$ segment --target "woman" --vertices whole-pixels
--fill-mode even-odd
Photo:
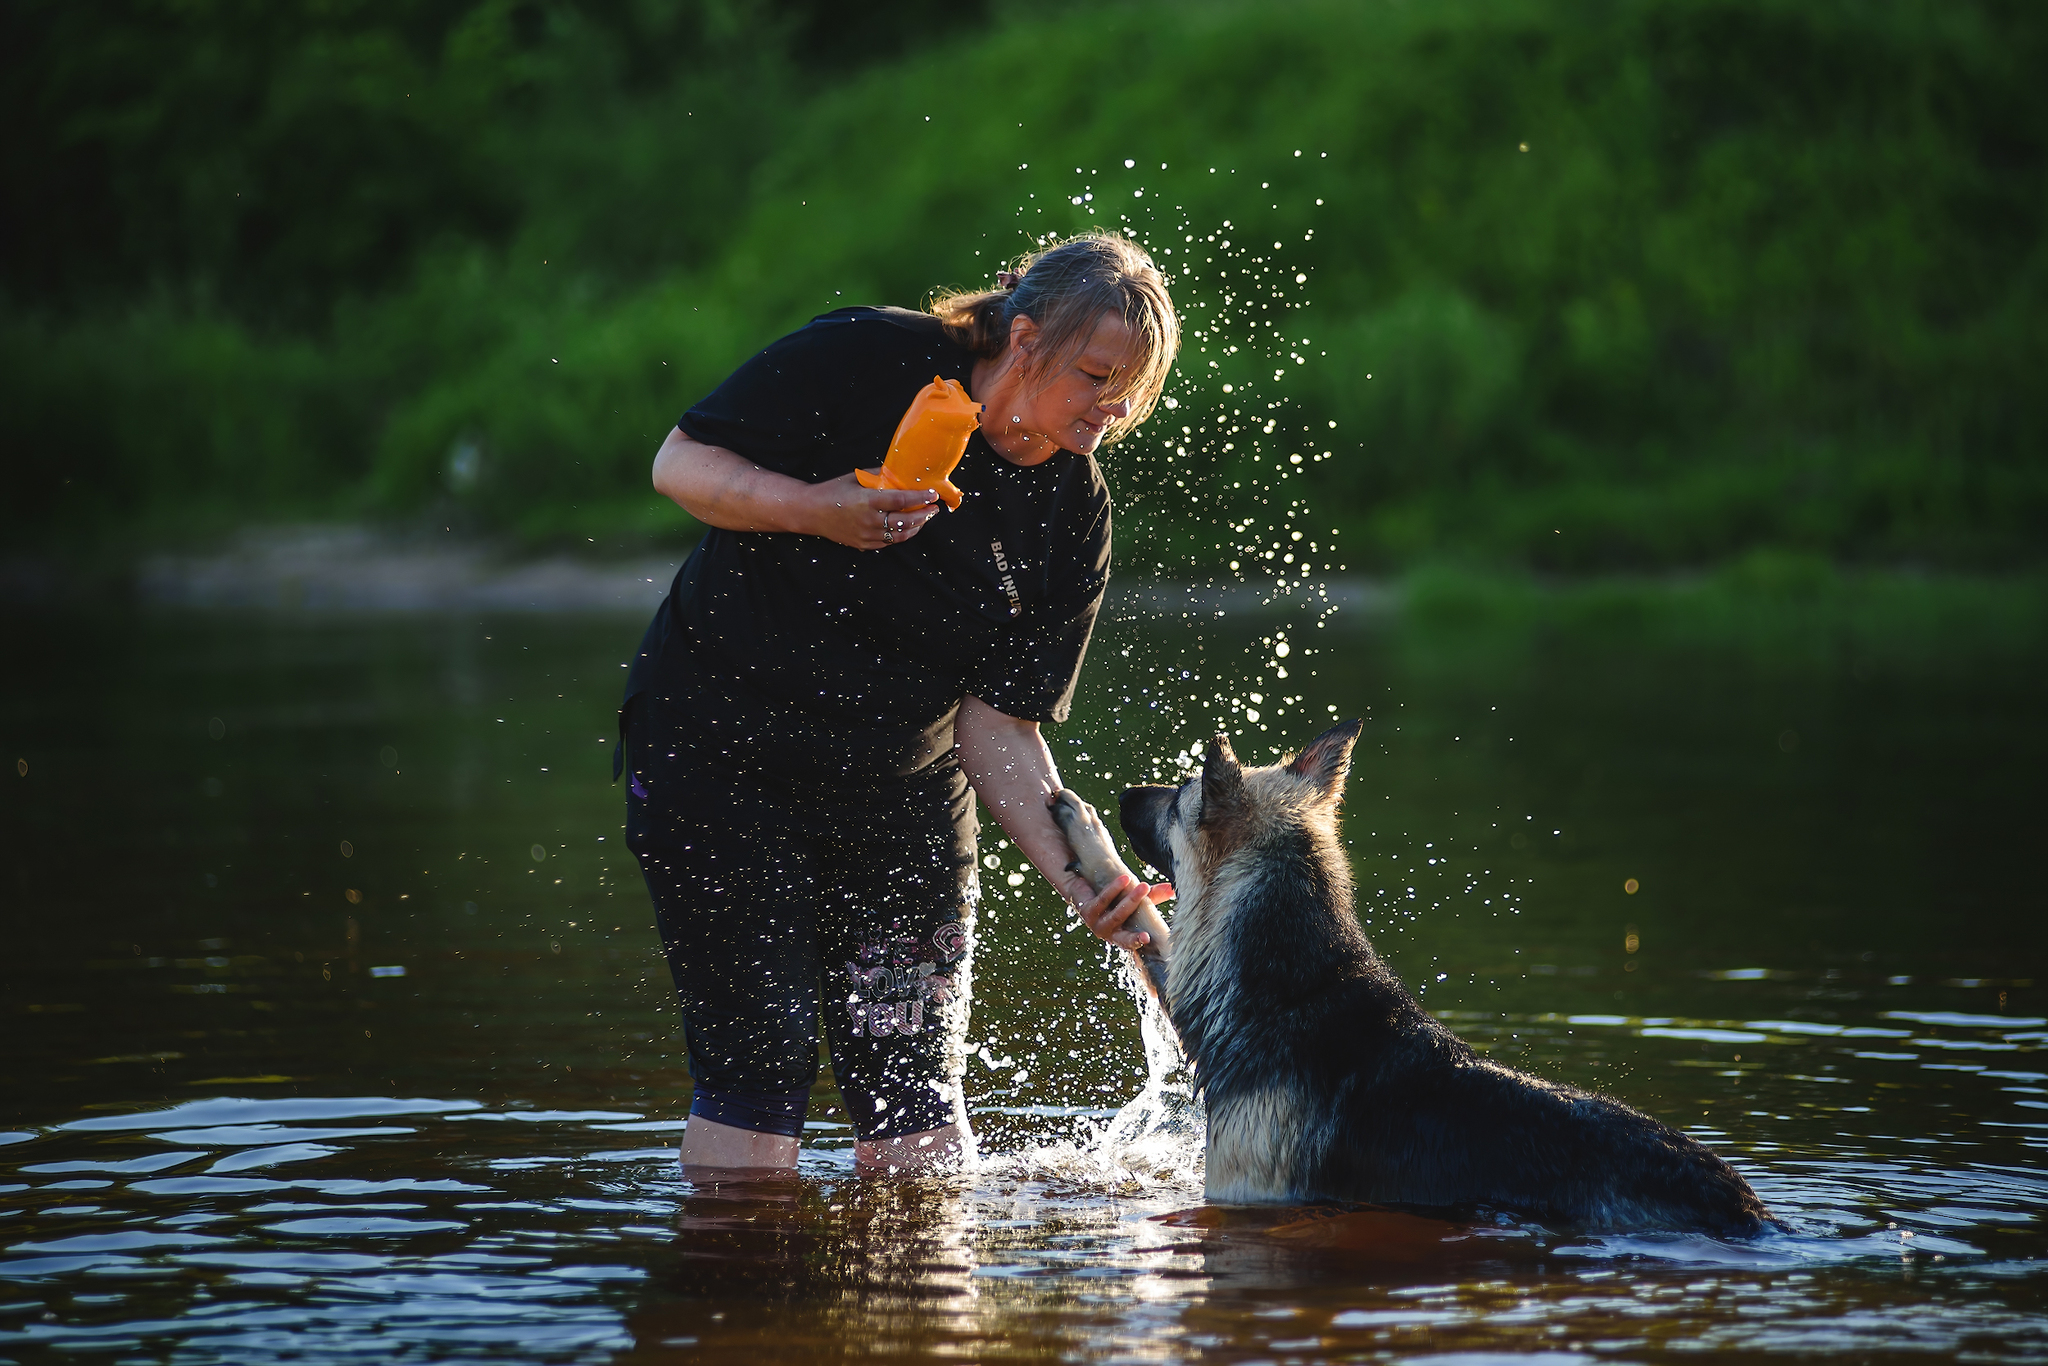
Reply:
[[[654,460],[654,486],[712,529],[684,565],[641,645],[621,715],[630,780],[628,843],[640,859],[682,1005],[695,1092],[681,1152],[686,1166],[792,1168],[818,1060],[819,1008],[862,1168],[906,1171],[959,1162],[973,1152],[961,1089],[976,897],[975,796],[1097,935],[1130,948],[1146,941],[1122,924],[1155,889],[1129,879],[1098,890],[1064,868],[1071,856],[1044,803],[1061,782],[1038,723],[1064,719],[1110,566],[1110,502],[1092,452],[1143,422],[1161,392],[1180,340],[1163,279],[1137,245],[1106,231],[1054,245],[999,276],[998,290],[936,298],[928,314],[881,308],[838,309],[768,347],[681,418]],[[867,490],[852,470],[880,465],[902,412],[935,375],[960,381],[985,411],[953,480],[966,494],[959,511],[940,512],[932,491]]]

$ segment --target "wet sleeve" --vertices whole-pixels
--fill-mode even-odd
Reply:
[[[725,381],[680,418],[676,426],[695,441],[728,449],[777,472],[814,483],[851,470],[850,457],[839,448],[850,427],[859,424],[848,408],[867,390],[871,379],[856,325],[842,320],[820,319],[770,345],[738,368]]]
[[[1065,534],[1054,539],[1054,557],[1068,568],[1045,603],[1031,611],[1016,630],[998,639],[971,673],[965,690],[1009,717],[1044,722],[1066,721],[1085,654],[1106,591],[1111,556],[1110,505],[1098,472],[1093,469]]]
[[[1100,593],[1079,611],[1065,620],[1054,619],[1008,634],[979,663],[966,680],[965,691],[1006,715],[1029,721],[1056,722],[1067,720],[1085,653],[1101,603]]]

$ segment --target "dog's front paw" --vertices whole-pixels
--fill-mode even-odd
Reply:
[[[1075,857],[1066,867],[1078,873],[1099,891],[1129,872],[1117,852],[1112,838],[1095,809],[1071,790],[1062,788],[1049,799],[1049,809]]]

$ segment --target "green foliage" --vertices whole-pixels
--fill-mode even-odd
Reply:
[[[106,208],[113,236],[17,231],[7,253],[5,442],[50,527],[119,523],[186,500],[248,511],[460,509],[480,523],[543,539],[644,504],[647,458],[674,415],[759,344],[846,301],[915,303],[937,284],[977,281],[1035,238],[1102,222],[1128,224],[1167,264],[1192,331],[1178,392],[1206,413],[1221,397],[1285,421],[1198,449],[1224,486],[1294,450],[1332,453],[1295,473],[1319,517],[1344,528],[1353,569],[1451,558],[1580,570],[1718,563],[1762,547],[1820,557],[1985,566],[2035,561],[2048,538],[2048,400],[2034,378],[2047,360],[2048,16],[2024,3],[1795,3],[1791,0],[1522,0],[1267,4],[1220,0],[1020,15],[918,44],[937,8],[888,11],[841,54],[820,11],[795,5],[347,5],[285,10],[132,5],[101,34],[64,7],[26,7],[11,22],[66,59],[39,84],[11,67],[7,95],[44,133],[10,163],[52,182],[69,149],[86,148],[90,184],[63,202]],[[1180,535],[1152,457],[1171,430],[1163,416],[1117,453],[1134,525]],[[136,78],[144,38],[168,50],[162,73]],[[230,208],[228,189],[258,190],[259,208]]]
[[[2014,666],[2037,656],[2048,636],[2048,581],[2038,571],[1996,579],[1842,567],[1819,555],[1758,549],[1703,575],[1649,577],[1625,575],[1545,582],[1527,575],[1478,572],[1439,565],[1406,574],[1400,583],[1400,649],[1412,664],[1469,680],[1518,671],[1533,656],[1548,652],[1575,658],[1714,659],[1744,658],[1772,670],[1836,669],[1850,661],[1969,673],[1995,659]]]
[[[14,301],[76,307],[159,289],[253,322],[317,328],[339,298],[405,286],[424,254],[449,241],[580,253],[583,267],[619,281],[702,259],[722,246],[729,219],[705,209],[741,200],[749,172],[783,134],[811,77],[802,59],[873,57],[946,14],[952,26],[978,16],[978,5],[900,4],[851,15],[829,15],[813,0],[290,0],[286,2],[121,0],[84,8],[51,0],[20,0],[0,17],[7,62],[0,98],[11,132],[0,160],[22,213],[10,215],[2,279]]]

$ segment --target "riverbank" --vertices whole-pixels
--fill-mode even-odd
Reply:
[[[622,557],[528,556],[489,542],[453,535],[407,534],[349,525],[249,528],[207,552],[148,553],[127,564],[68,565],[48,560],[20,560],[0,566],[0,604],[17,607],[121,599],[149,608],[318,614],[429,614],[440,613],[647,614],[666,593],[691,544],[681,537],[673,553]],[[1397,583],[1358,576],[1313,582],[1298,579],[1166,581],[1123,575],[1113,588],[1112,613],[1233,615],[1324,608],[1370,617],[1396,610],[1402,593]]]
[[[1403,638],[1415,646],[1524,650],[1562,639],[1622,648],[1688,644],[1745,648],[1783,657],[1906,652],[1919,655],[2032,649],[2048,639],[2048,574],[1966,575],[1900,567],[1845,567],[1815,556],[1761,551],[1724,565],[1684,573],[1552,576],[1448,564],[1426,565],[1396,576],[1339,575],[1321,578],[1148,577],[1124,570],[1113,581],[1104,623],[1182,619],[1355,629],[1399,624]],[[20,559],[0,563],[0,611],[106,608],[279,615],[310,620],[367,615],[613,615],[644,618],[661,601],[690,546],[683,536],[666,553],[521,555],[515,546],[461,535],[330,524],[246,529],[211,548],[72,562]]]

